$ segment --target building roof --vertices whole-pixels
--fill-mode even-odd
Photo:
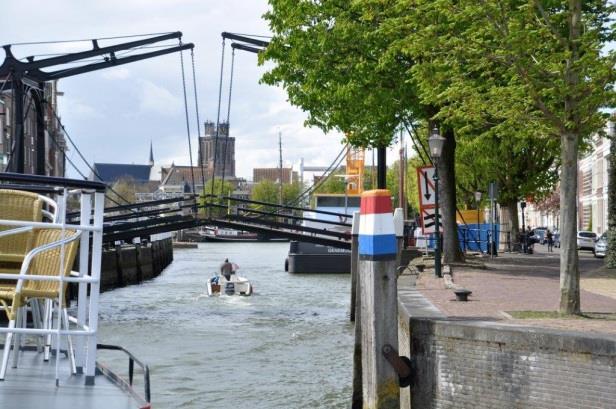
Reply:
[[[201,167],[193,166],[191,170],[191,166],[176,165],[174,164],[170,167],[161,167],[161,185],[184,185],[184,182],[192,182],[193,176],[194,175],[195,184],[201,184]],[[206,179],[209,177],[207,170],[204,170]]]
[[[105,183],[113,183],[122,178],[131,178],[136,182],[148,182],[150,178],[150,173],[152,165],[119,164],[101,163],[94,163],[95,174],[90,175],[90,180],[99,180]]]

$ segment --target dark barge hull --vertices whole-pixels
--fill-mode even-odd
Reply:
[[[291,241],[286,268],[289,273],[313,273],[346,274],[350,273],[350,266],[351,254],[349,250],[341,249],[310,243]]]

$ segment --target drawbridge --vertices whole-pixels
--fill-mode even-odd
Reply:
[[[104,208],[103,241],[110,244],[120,241],[147,240],[153,235],[189,229],[212,228],[225,228],[255,233],[266,238],[283,238],[341,248],[350,249],[351,220],[347,214],[301,207],[307,199],[327,178],[307,189],[290,203],[270,203],[224,196],[222,190],[215,196],[213,182],[210,194],[195,195],[191,193],[177,197],[132,204],[109,186],[97,181],[58,178],[45,176],[44,149],[45,122],[41,110],[37,110],[37,160],[34,169],[38,175],[25,174],[25,137],[23,133],[24,104],[17,103],[17,121],[14,134],[15,150],[7,167],[11,172],[0,173],[0,188],[10,188],[33,191],[52,196],[57,195],[57,186],[67,186],[71,188],[113,192],[123,204],[108,196],[107,201],[115,205]],[[173,53],[180,52],[191,172],[192,192],[196,192],[192,158],[191,139],[186,98],[187,91],[184,75],[183,50],[190,50],[192,55],[193,43],[183,44],[181,31],[159,35],[140,35],[138,40],[103,46],[93,39],[91,49],[50,58],[35,56],[19,59],[13,56],[10,45],[4,46],[6,57],[0,68],[1,86],[12,90],[14,99],[19,102],[27,92],[36,101],[42,97],[45,82]],[[227,32],[221,34],[223,39],[215,144],[218,147],[225,40],[233,40],[232,49],[257,53],[267,46],[267,41]],[[81,153],[61,122],[56,112],[52,110],[53,117],[87,166],[98,179],[102,179]],[[71,160],[62,144],[49,133],[53,142],[65,158],[84,179],[88,179]],[[344,147],[324,174],[331,175],[345,158],[348,148]],[[66,223],[80,224],[81,213],[68,211]],[[197,126],[199,126],[194,60],[192,60]],[[227,124],[231,107],[231,87],[233,75],[233,60],[232,56]],[[347,176],[347,185],[361,186],[361,179],[355,180]],[[168,40],[178,40],[178,45],[151,45]],[[225,180],[225,156],[223,148],[221,180]],[[208,176],[214,179],[218,176],[217,169],[207,169]],[[201,163],[201,179],[204,186],[206,170]],[[81,65],[67,69],[57,69],[69,63]],[[142,52],[144,48],[160,47],[159,50]],[[215,149],[214,166],[221,161],[215,157],[219,149]],[[56,67],[55,71],[40,71],[49,67]],[[93,63],[89,60],[95,57],[99,59]],[[197,127],[197,137],[201,133]],[[125,55],[118,52],[134,54]]]
[[[148,239],[152,235],[208,226],[232,229],[257,233],[266,238],[284,238],[341,248],[350,249],[351,227],[349,216],[341,213],[256,201],[225,196],[209,195],[205,196],[185,195],[186,196],[110,207],[104,209],[103,241],[110,244],[119,241],[131,241],[135,239]],[[77,186],[84,189],[105,190],[106,186],[100,182],[77,180],[7,172],[0,174],[0,188],[26,190],[49,194],[53,194],[58,185]],[[68,224],[80,224],[80,212],[67,212],[67,220]],[[333,216],[339,220],[325,220],[307,217],[305,213]]]

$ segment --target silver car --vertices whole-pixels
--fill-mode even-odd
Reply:
[[[597,257],[605,257],[607,252],[607,238],[606,233],[603,233],[595,243],[594,250],[594,256]]]
[[[583,250],[589,250],[594,251],[595,245],[595,241],[597,237],[596,233],[589,231],[579,231],[577,234],[577,248]]]

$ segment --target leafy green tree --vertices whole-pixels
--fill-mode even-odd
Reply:
[[[299,182],[287,183],[283,184],[283,204],[289,204],[295,201],[295,199],[299,196],[302,191],[303,186]]]
[[[379,21],[364,17],[363,2],[350,2],[346,0],[333,0],[325,2],[315,2],[307,0],[269,0],[271,10],[264,15],[274,35],[265,52],[260,55],[261,62],[272,61],[276,65],[263,76],[262,81],[272,85],[283,85],[291,103],[300,107],[308,113],[307,125],[317,126],[326,131],[337,129],[347,134],[350,142],[355,146],[385,147],[390,144],[401,117],[408,116],[417,103],[414,87],[405,74],[410,62],[398,59],[393,55],[382,55],[393,39],[378,31]]]
[[[251,197],[252,200],[257,201],[275,204],[279,204],[280,192],[280,185],[270,180],[265,179],[255,184],[252,190]],[[291,203],[299,196],[302,191],[302,187],[300,183],[296,182],[294,183],[283,183],[282,187],[283,199],[283,204],[287,204]],[[253,208],[260,211],[275,212],[279,210],[276,206],[272,206],[253,204]]]
[[[277,204],[279,203],[279,186],[274,182],[268,179],[264,179],[253,186],[251,194],[251,200],[270,203]],[[275,208],[271,207],[268,207],[269,211],[271,211]]]
[[[344,176],[344,172],[338,171],[331,175],[316,189],[315,193],[336,194],[343,194],[346,188],[346,184]]]
[[[261,62],[272,61],[276,66],[263,76],[263,82],[284,87],[291,103],[300,107],[309,114],[306,124],[317,126],[326,131],[337,129],[348,135],[348,141],[355,146],[383,148],[388,146],[395,139],[394,134],[401,123],[409,123],[416,119],[432,117],[435,110],[426,108],[425,102],[420,100],[413,77],[409,74],[414,60],[401,53],[399,49],[390,46],[401,39],[399,30],[382,25],[382,18],[387,14],[396,1],[362,1],[332,0],[325,2],[315,2],[308,0],[270,0],[271,10],[265,16],[274,35],[266,51],[260,55]],[[442,206],[449,210],[444,212],[444,257],[446,262],[460,258],[455,219],[455,171],[453,165],[456,140],[449,142],[441,162],[443,183]],[[445,134],[448,139],[453,139],[453,132],[449,128]]]
[[[598,109],[614,104],[614,75],[615,52],[603,52],[605,44],[615,38],[611,18],[615,6],[603,0],[575,0],[546,2],[537,0],[461,0],[399,0],[400,7],[411,7],[409,27],[417,27],[418,18],[424,19],[419,31],[423,37],[422,42],[413,34],[413,41],[407,41],[409,49],[420,48],[418,55],[425,55],[426,48],[434,50],[428,63],[417,64],[413,68],[423,93],[431,92],[430,100],[442,101],[438,105],[448,108],[438,113],[452,123],[458,122],[460,131],[464,126],[477,129],[490,118],[497,118],[496,127],[505,127],[526,122],[548,144],[555,138],[560,148],[561,211],[561,291],[560,312],[567,313],[580,313],[578,259],[576,245],[577,215],[577,163],[579,148],[589,136],[602,128],[606,116]]]

